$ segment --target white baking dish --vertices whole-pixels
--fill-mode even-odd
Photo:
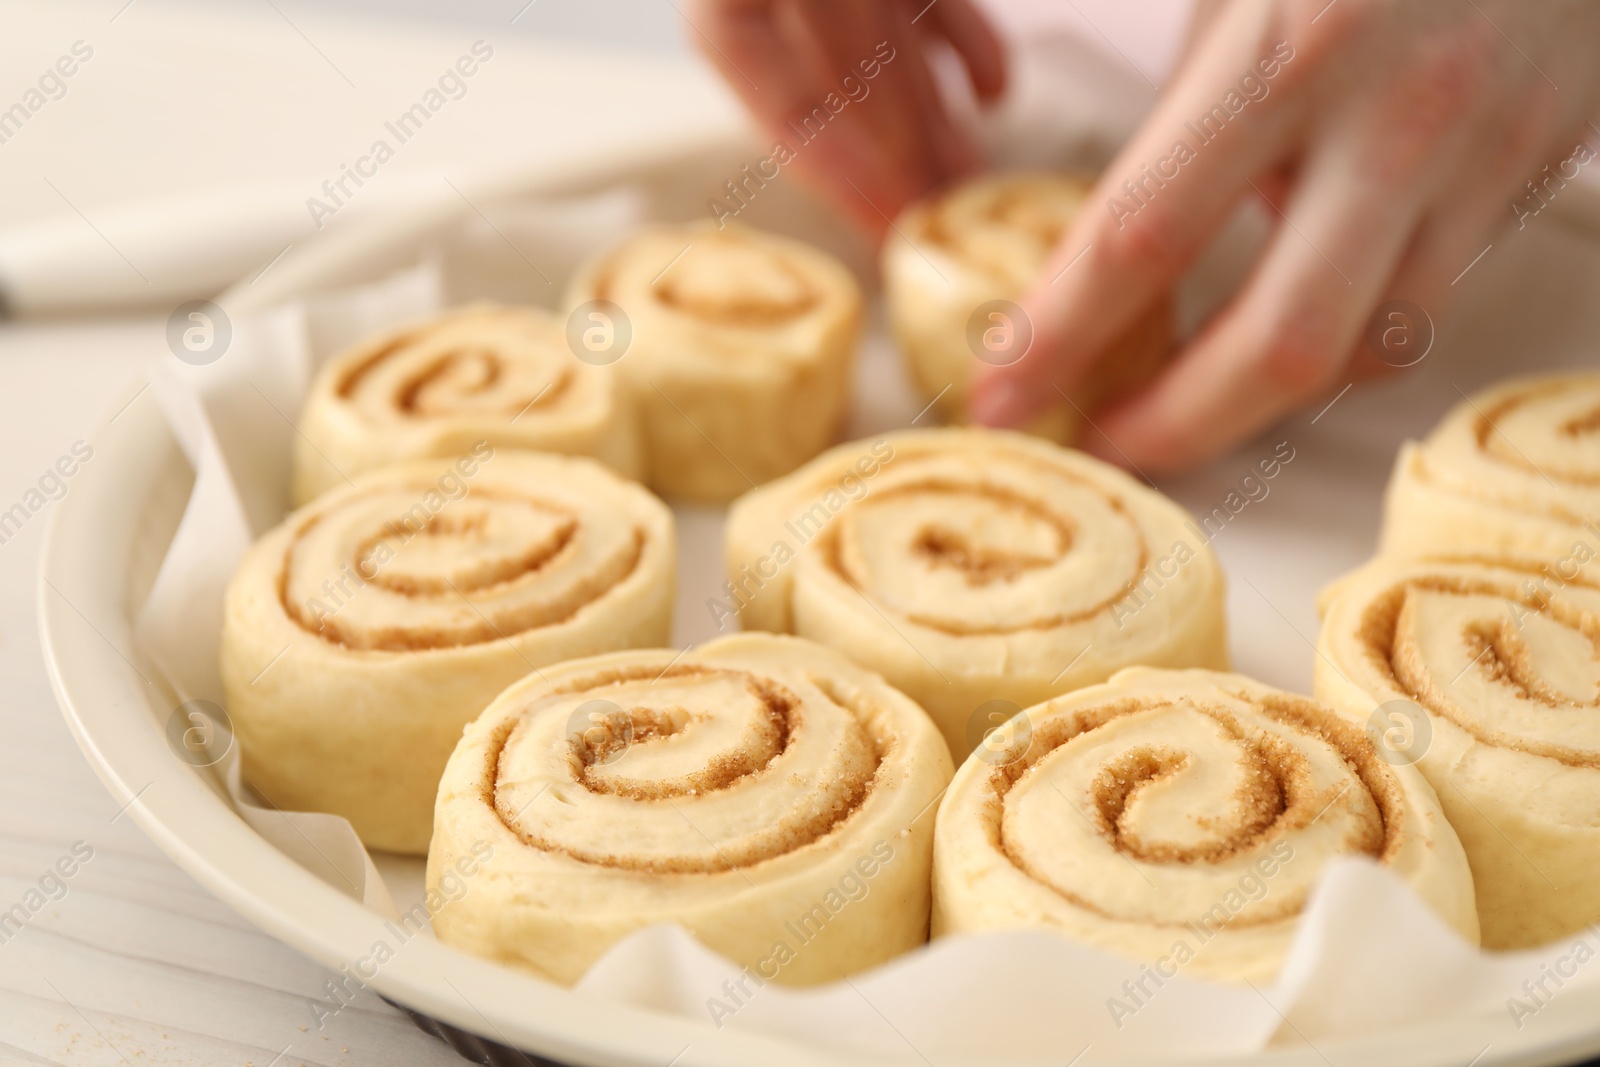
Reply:
[[[133,620],[182,514],[193,474],[159,409],[136,382],[92,441],[98,462],[85,467],[56,509],[42,568],[40,622],[52,682],[74,735],[105,785],[161,848],[205,886],[261,928],[333,968],[359,957],[384,935],[384,920],[296,864],[246,825],[215,785],[175,759],[163,732],[173,701],[153,668],[134,651]],[[1553,225],[1480,265],[1472,309],[1439,344],[1440,356],[1401,382],[1342,398],[1333,414],[1299,416],[1288,425],[1301,458],[1272,498],[1216,545],[1234,580],[1230,605],[1236,666],[1275,684],[1305,690],[1309,684],[1314,591],[1369,551],[1382,484],[1397,441],[1423,430],[1464,391],[1513,368],[1589,363],[1600,314],[1589,294],[1600,277],[1600,248]],[[855,1062],[828,1047],[743,1033],[574,993],[418,938],[367,983],[393,1001],[488,1039],[571,1064],[622,1065],[811,1064]],[[238,316],[299,296],[377,278],[438,248],[439,234],[479,224],[507,205],[624,187],[639,192],[648,218],[703,217],[707,196],[762,150],[755,143],[720,134],[701,144],[630,148],[611,157],[449,190],[402,216],[330,234],[220,301]],[[1282,1049],[1247,1059],[1260,1064],[1464,1065],[1569,1063],[1600,1051],[1600,990],[1591,986],[1560,995],[1521,1031],[1509,1026],[1505,1010],[1487,1011],[1352,1042]],[[863,269],[865,255],[828,216],[783,184],[755,198],[745,219],[826,243]],[[917,407],[880,344],[863,369],[855,428],[862,431],[904,423]],[[540,292],[517,265],[511,248],[460,274],[462,298],[478,295],[553,303],[561,278]],[[1253,458],[1243,454],[1163,487],[1196,511],[1210,510]],[[679,513],[686,572],[714,575],[720,553],[720,518],[703,510]],[[685,645],[711,633],[703,609],[691,600],[679,606],[677,640]],[[1226,255],[1198,279],[1195,299],[1226,281]],[[1106,147],[1103,129],[1078,141],[1076,154],[1091,159]],[[415,876],[415,863],[383,866],[397,884]],[[1499,362],[1511,342],[1539,359]],[[905,1062],[924,1062],[908,1048]]]

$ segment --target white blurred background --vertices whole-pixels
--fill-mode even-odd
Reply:
[[[20,311],[97,308],[109,301],[171,307],[178,284],[182,297],[207,295],[267,264],[281,249],[317,234],[306,200],[386,135],[384,125],[409,107],[476,41],[494,54],[451,101],[326,226],[393,205],[443,176],[458,181],[629,143],[735,126],[745,121],[732,96],[698,59],[689,0],[352,0],[315,4],[276,0],[84,0],[46,5],[6,0],[0,10],[0,285]],[[993,12],[1014,37],[1047,24],[1074,33],[1157,84],[1175,51],[1188,0],[1150,0],[1135,7],[1110,0],[994,0]],[[93,55],[38,95],[39,79],[75,47]]]

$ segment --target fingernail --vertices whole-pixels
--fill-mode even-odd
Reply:
[[[1036,406],[1033,396],[1015,382],[1003,380],[989,385],[974,395],[970,403],[970,413],[973,421],[979,424],[999,428],[1018,428],[1034,413]]]

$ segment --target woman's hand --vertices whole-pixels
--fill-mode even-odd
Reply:
[[[873,235],[881,235],[904,207],[934,187],[976,165],[978,158],[968,132],[950,115],[931,68],[936,50],[952,49],[980,101],[996,99],[1005,83],[1005,56],[997,36],[968,0],[696,0],[685,12],[703,51],[745,102],[771,138],[788,146],[794,165]]]
[[[1028,355],[1008,367],[980,366],[971,406],[977,421],[1013,427],[1094,371],[1103,348],[1174,284],[1245,197],[1262,196],[1277,226],[1245,284],[1151,387],[1097,414],[1084,446],[1110,460],[1151,472],[1189,467],[1220,454],[1300,405],[1386,368],[1362,341],[1377,308],[1391,300],[1408,300],[1438,319],[1456,291],[1452,286],[1506,224],[1523,221],[1545,201],[1595,155],[1579,143],[1600,128],[1589,124],[1600,101],[1600,5],[1558,0],[1233,0],[1215,5],[1156,109],[1102,177],[1095,195],[1022,305],[1035,330]]]

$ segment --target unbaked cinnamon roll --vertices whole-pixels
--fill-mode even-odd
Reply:
[[[593,461],[481,445],[440,473],[440,460],[416,461],[376,470],[296,511],[251,547],[228,589],[222,640],[222,675],[247,779],[276,807],[344,815],[370,847],[400,852],[427,851],[436,783],[462,728],[512,681],[557,661],[609,650],[662,644],[670,634],[675,557],[672,515],[659,500]]]
[[[1062,172],[1013,172],[985,175],[966,182],[906,210],[883,247],[883,276],[892,330],[919,387],[951,422],[964,420],[970,383],[979,361],[1004,364],[1023,358],[1032,342],[1032,327],[1018,315],[1015,305],[1035,283],[1054,247],[1072,224],[1093,187],[1093,178]],[[1152,379],[1172,351],[1173,314],[1170,300],[1163,299],[1111,345],[1097,371],[1069,395],[1084,413]],[[1063,443],[1072,443],[1081,431],[1082,415],[1063,399],[1037,418],[1027,430]]]
[[[1497,384],[1460,403],[1422,442],[1408,442],[1401,448],[1387,494],[1381,549],[1386,554],[1413,556],[1481,554],[1576,562],[1594,579],[1600,575],[1600,480],[1600,374],[1588,372],[1515,379]]]
[[[632,407],[610,368],[588,364],[572,354],[560,323],[540,308],[473,304],[372,337],[331,358],[316,376],[301,414],[295,443],[293,496],[297,506],[365,471],[403,459],[460,456],[480,440],[498,446],[594,457],[626,477],[638,478],[642,467]]]
[[[1132,668],[1100,684],[1025,710],[960,767],[939,809],[934,868],[933,936],[1037,926],[1150,965],[1165,979],[1181,973],[1223,981],[1270,982],[1286,957],[1301,912],[1327,861],[1340,856],[1368,857],[1403,878],[1447,923],[1475,942],[1478,930],[1468,863],[1432,789],[1415,768],[1386,762],[1362,732],[1325,706],[1234,674]]]
[[[796,468],[834,440],[847,411],[849,377],[861,329],[862,298],[856,281],[842,262],[804,243],[739,226],[691,225],[648,229],[587,265],[572,282],[567,303],[579,336],[591,328],[630,387],[641,417],[650,485],[667,496],[718,503]]]
[[[1326,596],[1315,690],[1353,722],[1367,727],[1396,761],[1413,762],[1434,785],[1472,863],[1486,947],[1508,949],[1538,945],[1581,930],[1600,919],[1600,683],[1600,583],[1560,565],[1379,560],[1338,582]]]
[[[1127,665],[1226,667],[1223,575],[1207,539],[1175,504],[1104,463],[1023,434],[973,429],[905,431],[836,447],[795,473],[736,501],[727,528],[728,583],[707,605],[720,627],[737,614],[744,628],[796,633],[831,646],[882,674],[929,711],[958,759],[993,725],[988,707],[998,700],[1019,708],[1104,679]]]
[[[618,653],[560,664],[509,688],[468,728],[451,757],[440,787],[428,869],[430,888],[475,850],[492,852],[466,893],[433,916],[434,931],[447,944],[571,985],[616,941],[651,923],[680,923],[706,945],[747,968],[755,983],[809,984],[832,980],[886,961],[926,940],[934,805],[952,773],[948,752],[919,708],[876,676],[822,647],[794,638],[749,634],[713,640],[686,653],[663,650]]]

